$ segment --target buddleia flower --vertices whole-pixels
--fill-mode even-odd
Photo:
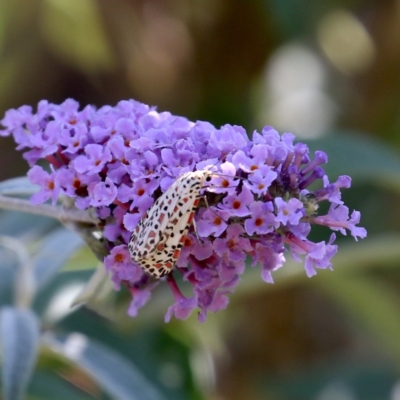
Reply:
[[[133,100],[121,101],[115,106],[94,107],[89,105],[80,110],[77,101],[69,99],[59,105],[41,101],[35,111],[28,105],[7,111],[2,121],[1,137],[12,135],[30,166],[28,178],[41,188],[30,200],[36,205],[51,200],[52,204],[72,201],[77,209],[86,210],[96,217],[92,229],[103,234],[99,245],[106,270],[117,289],[124,285],[133,296],[128,315],[135,316],[150,299],[153,289],[161,283],[168,284],[172,292],[165,320],[169,321],[172,316],[183,320],[197,309],[200,322],[205,321],[207,313],[226,308],[231,294],[240,282],[240,277],[248,267],[259,266],[261,279],[273,284],[273,272],[283,266],[289,254],[297,261],[303,262],[306,274],[311,277],[320,269],[332,269],[332,258],[338,250],[333,233],[327,242],[314,243],[307,238],[315,224],[345,235],[348,230],[355,239],[366,237],[366,230],[359,226],[360,212],[348,210],[341,199],[340,190],[351,186],[351,178],[343,175],[331,184],[322,167],[329,159],[322,150],[311,154],[306,144],[295,141],[294,135],[286,133],[281,135],[269,125],[248,135],[243,127],[228,124],[218,128],[207,122],[194,122]],[[162,195],[184,174],[210,170],[211,178],[199,189],[200,201],[194,208],[194,223],[190,223],[187,233],[179,239],[182,244],[176,264],[171,266],[172,273],[159,280],[148,274],[132,258],[128,246],[132,233]],[[184,296],[175,279],[178,274],[192,286],[192,296]],[[331,203],[327,215],[318,215],[320,202]],[[165,235],[154,226],[157,237]],[[43,161],[47,161],[49,169],[42,169]],[[173,235],[181,234],[171,226]],[[172,210],[170,214],[179,213],[179,208]]]

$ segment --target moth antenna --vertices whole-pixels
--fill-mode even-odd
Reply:
[[[226,159],[227,156],[237,150],[241,148],[243,144],[247,144],[249,141],[249,139],[245,140],[244,140],[239,144],[237,145],[227,153],[224,155],[221,156],[223,157],[221,158]]]
[[[227,177],[243,180],[247,179],[246,178],[238,176],[235,175],[235,176],[224,174],[219,174],[217,171],[216,173],[212,173],[214,174],[222,177]]]

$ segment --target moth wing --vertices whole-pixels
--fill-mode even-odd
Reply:
[[[160,241],[163,239],[162,233],[166,228],[171,211],[170,210],[175,208],[176,203],[178,202],[179,198],[175,193],[177,193],[177,188],[176,181],[167,191],[162,194],[150,208],[132,233],[129,244],[129,248],[131,252],[132,257],[136,262],[141,257],[152,252]]]
[[[186,221],[186,225],[181,225],[185,228],[179,230],[179,234],[177,234],[173,231],[178,227],[171,222],[171,226],[167,226],[167,230],[163,236],[164,239],[157,244],[156,249],[145,257],[141,257],[137,262],[146,272],[158,278],[160,278],[170,273],[174,267],[183,247],[188,229],[189,229],[190,225],[189,219],[185,218],[182,218],[182,223]]]
[[[163,233],[162,238],[156,246],[154,251],[137,261],[145,271],[158,278],[167,275],[173,269],[180,254],[186,238],[186,235],[193,221],[195,210],[198,206],[202,181],[196,180],[187,185],[181,185],[180,197]]]

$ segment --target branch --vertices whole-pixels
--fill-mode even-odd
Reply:
[[[4,196],[0,195],[0,208],[11,210],[31,213],[54,218],[62,222],[67,221],[72,221],[84,223],[91,223],[95,224],[99,221],[90,215],[88,211],[86,211],[75,209],[69,209],[59,206],[54,206],[47,204],[41,204],[35,205],[26,200]]]

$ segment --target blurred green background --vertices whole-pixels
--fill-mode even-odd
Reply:
[[[301,266],[290,261],[275,276],[275,286],[262,283],[257,267],[246,273],[227,310],[209,316],[206,324],[198,324],[195,314],[187,321],[163,322],[163,316],[173,297],[164,285],[159,285],[152,300],[134,320],[125,315],[129,298],[124,292],[98,299],[75,311],[69,308],[72,299],[97,267],[94,257],[52,220],[13,213],[0,213],[0,234],[12,235],[27,246],[36,265],[54,265],[62,271],[46,279],[35,297],[34,307],[44,332],[57,335],[59,341],[77,338],[92,340],[135,366],[166,399],[259,400],[356,400],[400,399],[400,211],[400,2],[395,0],[323,1],[271,0],[234,1],[224,0],[0,0],[0,112],[25,104],[35,105],[41,98],[58,103],[71,96],[82,104],[105,105],[132,98],[195,120],[207,120],[218,126],[225,123],[244,125],[249,132],[271,124],[281,132],[290,131],[312,148],[326,151],[331,159],[326,169],[332,182],[342,173],[353,177],[353,187],[342,194],[348,207],[362,211],[361,225],[368,229],[368,238],[358,243],[347,237],[338,239],[339,251],[334,260],[334,271],[319,271],[318,276],[308,280]],[[102,382],[103,378],[83,362],[67,360],[44,345],[27,396],[31,399],[127,399]],[[26,174],[27,166],[9,137],[0,139],[0,180]],[[11,283],[15,281],[15,259],[5,250],[2,254],[1,305],[12,304]],[[328,232],[317,229],[312,240],[326,240]],[[104,374],[113,374],[113,365],[103,360]],[[150,398],[136,392],[131,398]],[[73,244],[65,250],[66,240]]]

